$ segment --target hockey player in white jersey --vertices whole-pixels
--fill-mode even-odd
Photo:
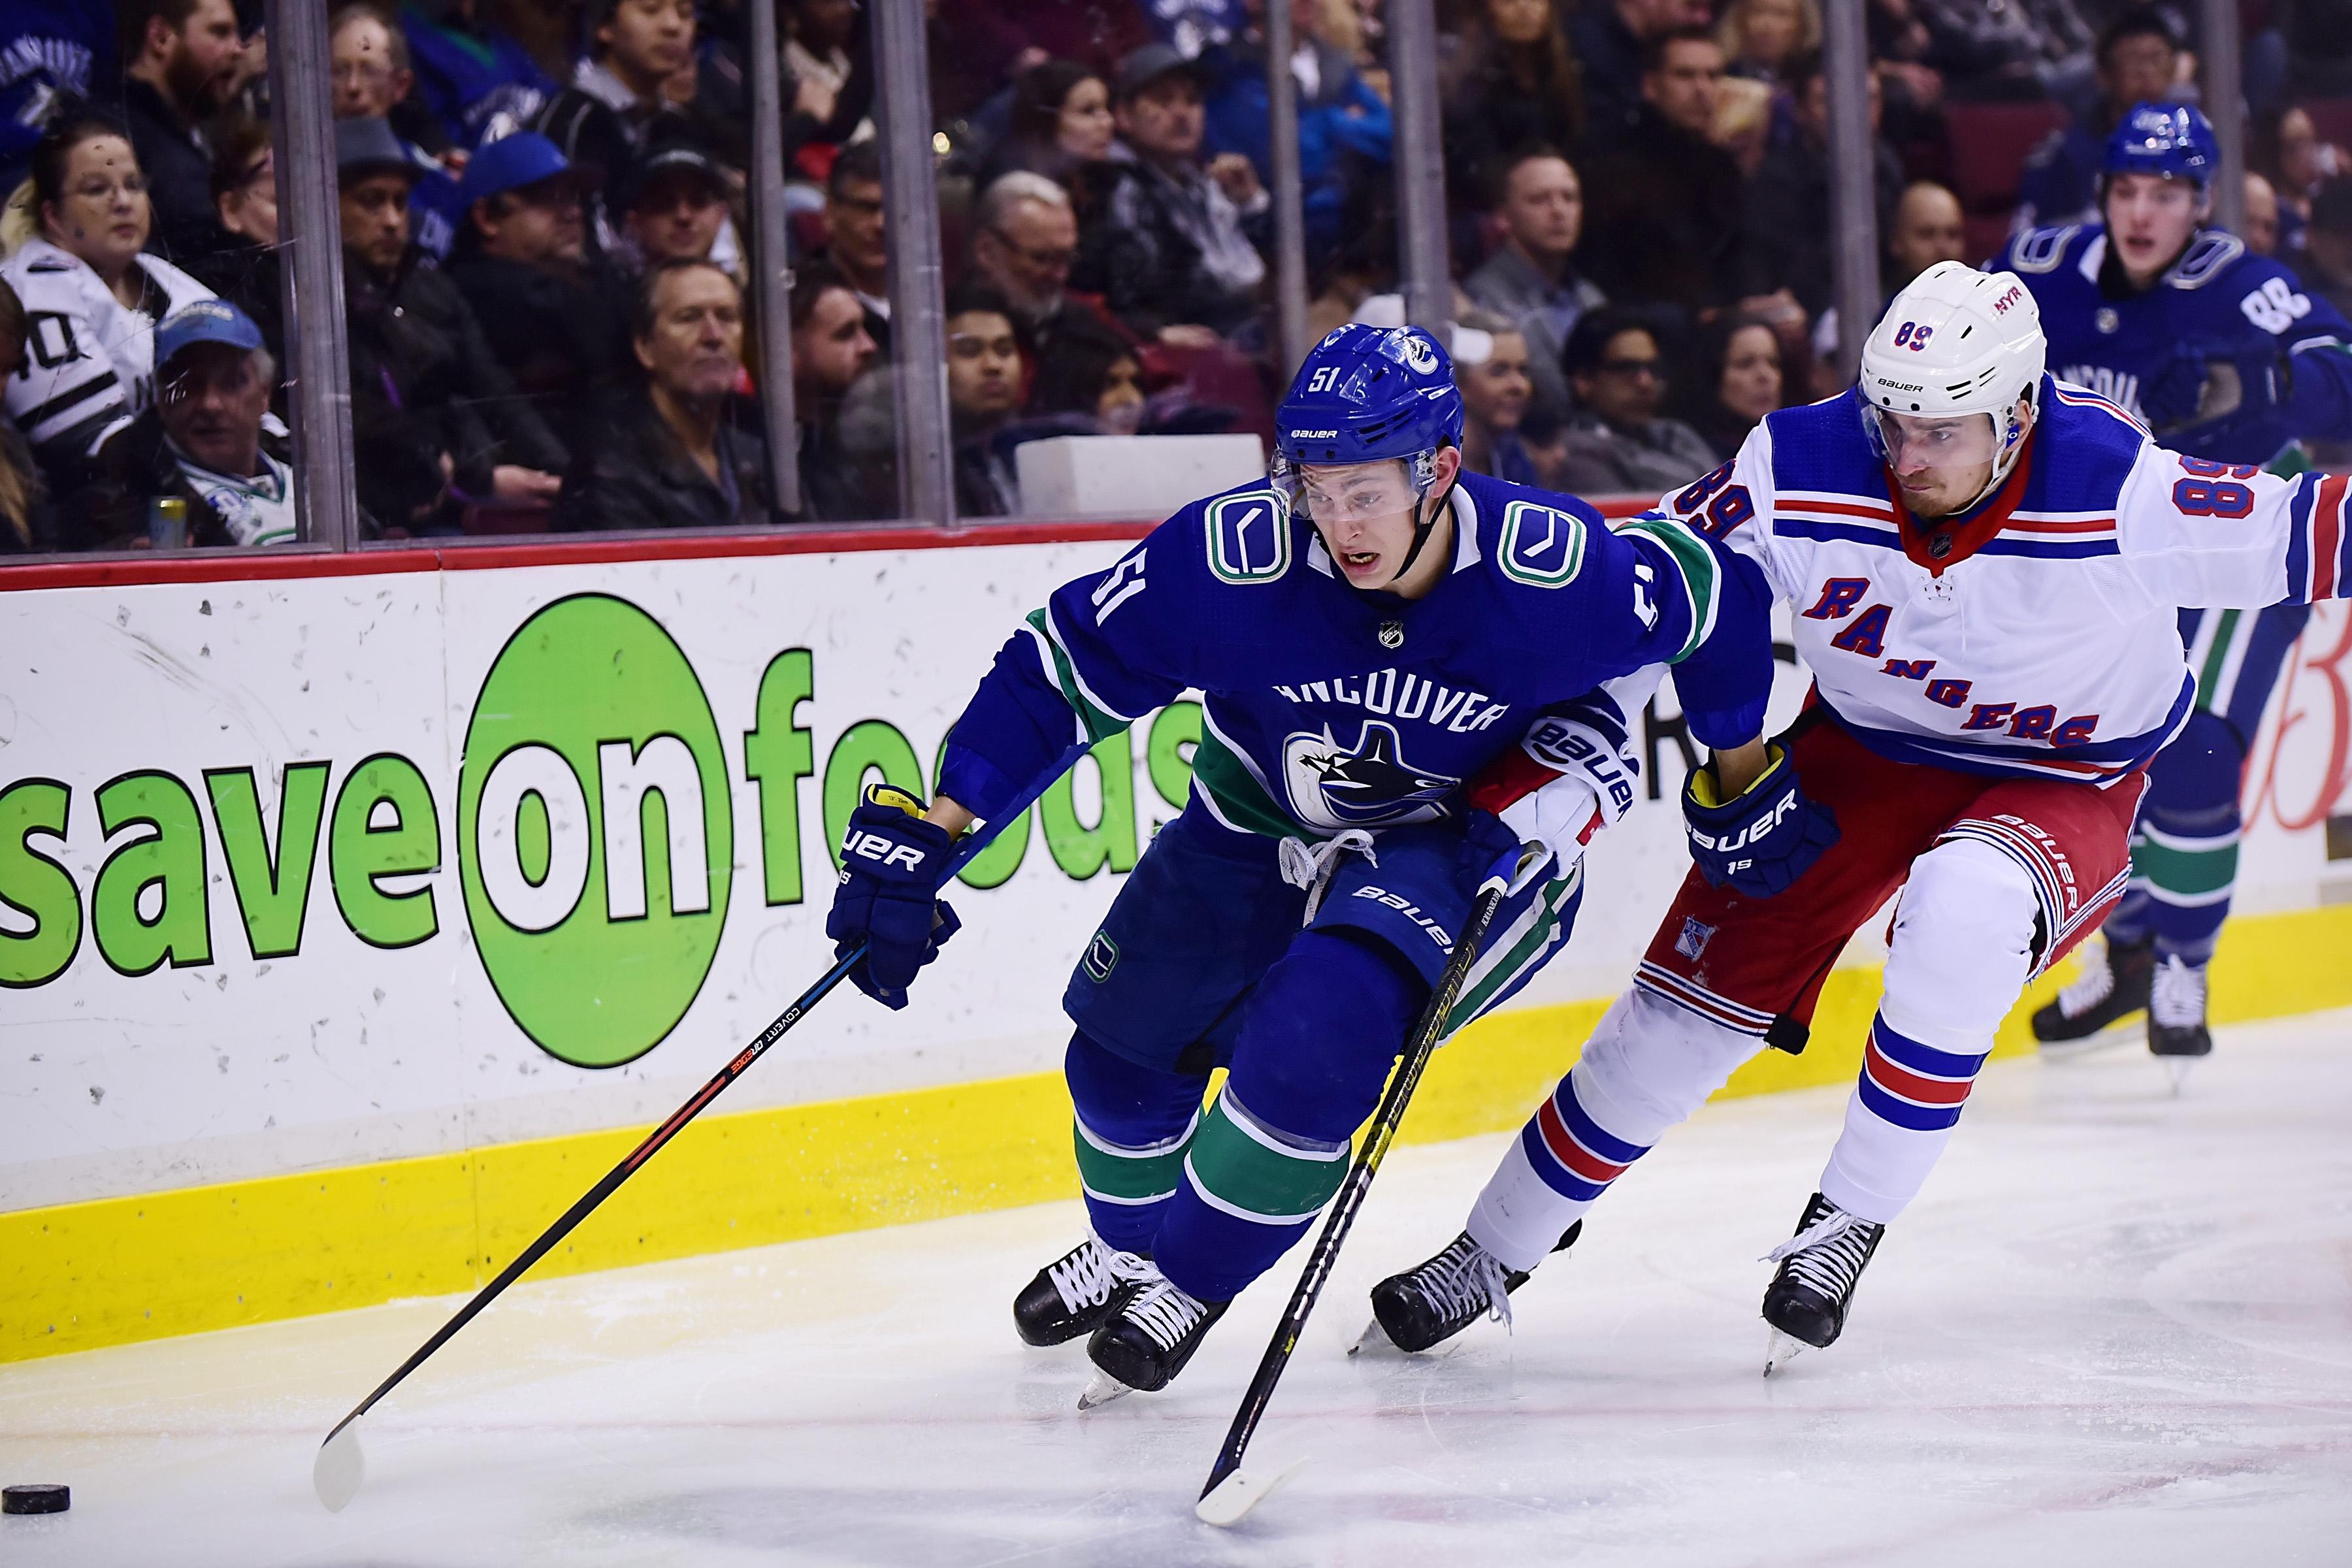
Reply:
[[[2253,606],[2339,596],[2352,561],[2344,475],[2283,477],[2166,451],[2114,403],[2048,376],[2036,301],[2016,277],[1942,262],[1901,292],[1865,344],[1860,386],[1825,403],[1770,414],[1731,462],[1659,506],[1758,563],[1794,612],[1797,648],[1816,679],[1803,713],[1782,738],[1802,794],[1719,804],[1713,762],[1691,774],[1684,797],[1696,864],[1625,993],[1506,1155],[1454,1244],[1373,1290],[1377,1321],[1401,1348],[1425,1349],[1492,1310],[1567,1237],[1611,1184],[1761,1048],[1802,1051],[1822,983],[1850,935],[1899,888],[1884,988],[1844,1126],[1763,1299],[1776,1359],[1838,1338],[1858,1279],[1885,1230],[1916,1194],[1950,1136],[2000,1022],[2023,986],[2095,928],[2126,889],[2130,827],[2150,761],[2189,719],[2197,689],[2176,626],[2180,606]],[[1753,831],[1808,798],[1836,816],[1838,838],[1809,868],[1782,877]]]

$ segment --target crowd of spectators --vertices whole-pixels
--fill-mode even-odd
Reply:
[[[751,277],[749,24],[740,0],[318,0],[327,14],[358,504],[369,537],[877,520],[898,512],[898,404],[872,19],[857,0],[779,0],[792,278],[789,318],[796,452],[768,451]],[[1295,0],[1293,58],[1269,58],[1262,0],[936,0],[927,7],[956,511],[971,518],[1020,511],[1019,447],[1049,436],[1267,431],[1286,374],[1273,308],[1270,73],[1296,84],[1311,325],[1401,319],[1389,36],[1381,0]],[[1589,494],[1656,493],[1723,460],[1766,412],[1836,392],[1832,203],[1820,0],[1439,0],[1441,118],[1469,467]],[[0,23],[0,552],[268,542],[295,537],[271,71],[259,0],[36,0]],[[2185,0],[1867,0],[1872,171],[1887,292],[1942,258],[1980,259],[2002,227],[2092,217],[2100,143],[2131,102],[2196,97],[2199,9]],[[2352,306],[2352,0],[2243,0],[2249,244],[2294,266],[2314,291]],[[1973,136],[1991,110],[2033,127],[1986,181]],[[798,508],[780,508],[777,463],[797,471]]]

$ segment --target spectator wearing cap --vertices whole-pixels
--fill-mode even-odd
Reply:
[[[1270,238],[1270,198],[1245,156],[1227,153],[1202,166],[1202,89],[1198,68],[1168,45],[1153,44],[1136,50],[1121,62],[1114,84],[1114,115],[1121,137],[1112,154],[1118,167],[1106,196],[1088,216],[1073,276],[1080,287],[1102,295],[1111,311],[1138,334],[1192,347],[1212,347],[1213,338],[1234,335],[1257,323],[1266,267],[1257,246]]]
[[[555,86],[518,40],[488,23],[483,0],[408,0],[400,7],[400,21],[415,74],[415,92],[454,146],[467,150],[532,123],[555,94]]]
[[[1565,437],[1558,484],[1582,495],[1654,495],[1687,482],[1717,465],[1718,459],[1704,437],[1684,422],[1659,416],[1668,391],[1667,369],[1654,333],[1636,315],[1608,307],[1581,319],[1562,355],[1579,411]]]
[[[210,196],[212,153],[205,127],[229,102],[242,80],[243,49],[236,12],[229,0],[125,0],[117,9],[122,76],[119,84],[121,110],[148,185],[158,249],[184,265],[215,249],[223,242]]]
[[[469,162],[460,191],[467,220],[446,271],[471,310],[494,356],[548,424],[577,439],[572,427],[596,401],[628,380],[626,298],[608,266],[584,249],[583,193],[593,185],[593,174],[570,163],[551,142],[535,132],[520,132],[483,146]]]
[[[411,189],[411,237],[421,250],[437,262],[447,256],[464,210],[456,182],[440,153],[447,150],[446,137],[435,119],[413,100],[414,77],[404,37],[382,11],[363,1],[340,7],[330,19],[331,103],[336,119],[381,118],[387,121],[417,169]]]
[[[1533,394],[1528,338],[1515,321],[1496,311],[1475,310],[1464,314],[1454,333],[1454,378],[1464,402],[1465,426],[1461,446],[1465,468],[1513,483],[1537,486],[1540,479],[1517,434]]]
[[[1475,303],[1513,321],[1526,338],[1535,400],[1564,416],[1571,403],[1559,358],[1568,336],[1582,315],[1607,303],[1606,295],[1578,268],[1575,256],[1582,237],[1584,202],[1581,180],[1565,155],[1553,147],[1538,145],[1505,159],[1494,182],[1489,210],[1502,230],[1503,242],[1487,260],[1464,280],[1463,289]]]
[[[499,363],[458,286],[443,270],[423,265],[409,237],[408,185],[415,176],[415,163],[383,120],[362,117],[335,122],[357,474],[362,507],[390,528],[435,529],[454,525],[464,504],[524,504],[552,500],[566,460],[563,448]]]
[[[617,195],[625,248],[640,267],[668,259],[712,259],[743,282],[740,247],[735,241],[729,207],[734,186],[724,169],[702,150],[681,143],[657,149],[635,165],[629,186]],[[719,253],[722,238],[728,242],[724,255]]]
[[[877,346],[866,330],[864,308],[847,281],[823,261],[798,268],[789,301],[803,517],[812,521],[852,521],[871,510],[854,477],[856,465],[841,443],[839,417],[849,391],[877,358]]]
[[[821,255],[856,291],[865,311],[866,330],[886,354],[890,346],[887,220],[877,142],[868,141],[845,149],[834,163],[827,178],[824,213],[827,242]]]
[[[595,439],[584,445],[565,477],[558,518],[566,529],[637,531],[763,523],[775,520],[763,443],[738,415],[736,393],[744,383],[742,305],[740,289],[724,270],[707,261],[683,259],[657,262],[640,279],[633,323],[633,353],[641,373],[634,388],[609,406]]]
[[[2029,154],[2019,187],[2019,201],[2012,218],[2012,231],[2099,220],[2096,194],[2106,140],[2122,117],[2136,102],[2168,102],[2180,95],[2181,47],[2166,16],[2153,5],[2128,6],[2105,26],[2096,41],[2096,100],[2051,134]]]
[[[696,125],[666,91],[666,84],[694,66],[697,32],[695,0],[594,0],[590,8],[592,42],[589,55],[577,62],[571,83],[550,103],[534,128],[549,137],[572,162],[595,165],[616,191],[631,184],[635,163],[658,144],[698,139]],[[592,216],[598,226],[591,239],[599,248],[608,248],[614,238],[611,218],[599,205]]]
[[[291,542],[297,528],[293,472],[284,445],[264,432],[264,420],[276,382],[276,366],[257,324],[233,303],[207,299],[187,305],[163,321],[156,334],[158,395],[153,405],[104,444],[91,487],[68,507],[100,547],[121,547],[144,537],[150,508],[158,500],[177,499],[186,503],[186,542],[207,546],[250,546]]]

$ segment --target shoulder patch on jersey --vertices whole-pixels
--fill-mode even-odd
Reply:
[[[1504,510],[1497,550],[1497,564],[1508,578],[1531,586],[1555,590],[1573,581],[1580,572],[1587,547],[1585,521],[1569,510],[1526,500],[1512,500]]]
[[[2013,241],[2009,258],[2010,268],[2021,273],[2043,274],[2053,271],[2063,259],[2073,239],[2083,231],[2081,225],[2030,230]]]
[[[2236,237],[2221,230],[2200,230],[2167,277],[2169,287],[2191,290],[2209,284],[2246,251],[2243,243]]]
[[[1208,562],[1213,574],[1223,582],[1238,585],[1269,583],[1284,577],[1291,564],[1292,553],[1288,510],[1280,494],[1270,488],[1219,497],[1207,505],[1203,516]]]

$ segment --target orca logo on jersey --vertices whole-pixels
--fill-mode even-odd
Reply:
[[[1284,743],[1284,784],[1296,815],[1303,823],[1335,830],[1361,826],[1390,826],[1433,819],[1445,815],[1443,800],[1462,783],[1457,777],[1418,770],[1404,760],[1399,731],[1386,722],[1370,721],[1362,725],[1354,747],[1342,747],[1328,727],[1319,733],[1294,732]]]

